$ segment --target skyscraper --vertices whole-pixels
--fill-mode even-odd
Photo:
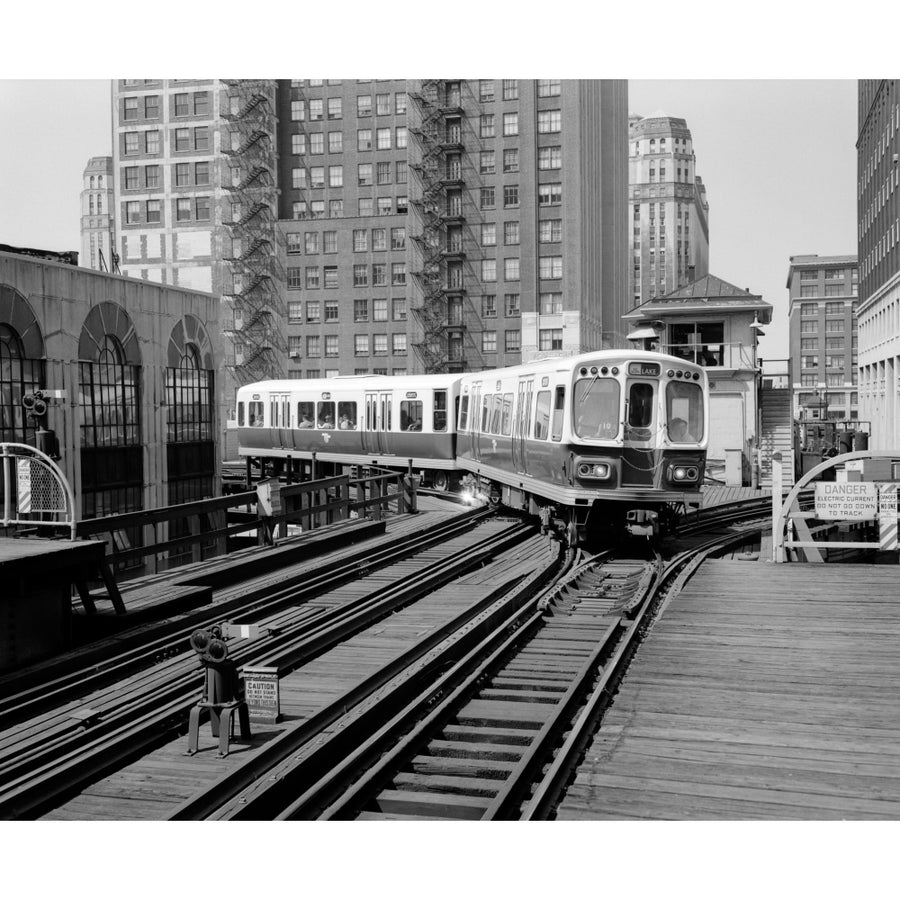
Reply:
[[[900,251],[900,96],[900,84],[895,80],[862,80],[858,89],[858,252],[860,289],[858,313],[859,343],[859,418],[871,423],[870,449],[894,449],[900,444]]]
[[[81,265],[100,271],[114,271],[114,206],[113,161],[111,157],[96,157],[89,160],[83,174],[83,186],[81,194]]]
[[[630,295],[632,307],[656,296],[663,296],[707,275],[709,271],[709,244],[708,205],[705,188],[700,177],[696,175],[696,163],[691,134],[684,120],[657,113],[647,117],[633,115],[629,117],[630,247]]]

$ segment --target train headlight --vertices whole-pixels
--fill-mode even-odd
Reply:
[[[668,477],[670,481],[688,483],[697,481],[699,477],[699,468],[695,465],[678,464],[680,465],[670,465],[668,468]]]
[[[611,476],[611,466],[607,463],[597,463],[583,462],[578,465],[577,471],[580,478],[607,479]]]

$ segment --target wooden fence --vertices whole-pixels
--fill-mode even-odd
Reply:
[[[147,573],[226,554],[240,537],[259,544],[271,544],[287,535],[289,525],[299,526],[304,531],[350,518],[381,518],[394,506],[397,513],[416,512],[416,480],[413,476],[385,470],[366,469],[339,476],[287,485],[272,479],[260,482],[255,490],[152,510],[145,510],[80,521],[76,524],[76,537],[107,540],[107,562],[119,571],[140,568]]]

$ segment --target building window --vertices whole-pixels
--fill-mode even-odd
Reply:
[[[297,155],[304,155],[306,152],[305,134],[291,134],[292,148],[292,154]]]
[[[327,102],[327,118],[330,120],[338,120],[342,118],[342,99],[339,97],[335,98],[329,98]]]
[[[394,321],[407,321],[407,302],[405,298],[392,298],[392,317]]]
[[[561,83],[560,79],[538,79],[538,97],[547,97],[560,96],[561,87]]]
[[[813,284],[805,285],[801,284],[800,292],[800,296],[805,298],[816,297],[819,295],[817,284]]]
[[[516,293],[505,294],[504,300],[505,302],[505,315],[508,317],[517,317],[521,315],[520,304],[520,295]]]
[[[518,208],[519,204],[519,190],[518,185],[506,185],[503,187],[504,201],[504,208]]]
[[[176,200],[176,221],[189,221],[191,218],[191,200],[188,198],[181,198]]]
[[[376,131],[376,150],[387,150],[391,149],[391,128],[378,128]]]
[[[555,243],[561,241],[561,229],[562,219],[548,219],[539,221],[539,243]]]
[[[305,285],[306,289],[318,289],[320,284],[319,267],[306,267],[305,272]]]
[[[393,200],[390,196],[385,198],[377,198],[377,215],[381,216],[386,215],[391,215],[393,207]]]
[[[520,276],[519,273],[519,258],[508,258],[504,260],[504,281],[518,281]]]
[[[338,285],[338,268],[335,266],[324,266],[324,289],[337,289]]]
[[[353,267],[353,287],[363,287],[368,286],[368,266],[365,264],[355,264]]]
[[[343,186],[343,165],[338,165],[336,166],[329,166],[329,187],[335,188]]]
[[[495,208],[495,189],[491,187],[487,188],[483,187],[480,190],[480,209],[491,209]]]
[[[207,126],[203,126],[193,129],[194,147],[195,150],[209,150],[209,130]]]
[[[359,129],[357,133],[358,137],[357,146],[358,151],[367,151],[372,149],[372,129]]]
[[[562,256],[553,256],[549,257],[540,257],[539,262],[539,277],[542,279],[556,279],[562,277]]]
[[[407,111],[407,96],[405,92],[396,92],[394,96],[395,115],[405,115]]]
[[[210,197],[197,197],[195,200],[195,217],[197,221],[210,221]]]
[[[393,286],[402,286],[406,284],[406,263],[392,263],[392,280],[391,282]]]
[[[503,113],[503,136],[517,136],[519,132],[518,123],[518,113],[516,112]]]
[[[353,322],[368,322],[368,301],[365,299],[357,299],[353,300],[354,306]]]
[[[540,295],[540,313],[543,315],[559,315],[563,313],[562,298],[562,292],[542,292]]]
[[[300,290],[302,287],[301,267],[287,267],[287,288],[290,290]]]
[[[538,168],[542,170],[556,170],[561,168],[561,146],[553,146],[551,147],[541,147],[538,151]]]
[[[352,235],[354,252],[366,252],[368,248],[368,229],[354,229]]]
[[[288,321],[295,324],[302,323],[303,309],[302,301],[288,301]],[[299,269],[294,269],[295,278],[298,288],[300,279]],[[295,338],[291,337],[290,341],[297,340],[297,352],[300,350],[299,344],[300,338]],[[292,286],[290,282],[291,278],[291,268],[288,269],[289,288]]]
[[[388,321],[388,307],[386,298],[372,300],[373,308],[373,321],[379,322]]]
[[[519,245],[520,241],[520,230],[518,221],[509,221],[504,223],[504,245],[509,246]]]
[[[131,132],[124,135],[124,151],[126,155],[136,154],[139,153],[139,144],[138,142],[139,136],[137,132]]]
[[[404,250],[406,247],[406,231],[405,227],[396,227],[391,229],[391,250]]]
[[[408,141],[408,131],[406,126],[397,126],[395,129],[395,145],[397,149],[406,149]]]
[[[313,99],[309,100],[309,117],[310,121],[317,121],[323,119],[324,111],[324,101],[320,98],[318,99]]]
[[[373,336],[373,354],[376,356],[384,356],[388,355],[388,338],[387,334],[377,334]]]
[[[369,339],[368,335],[360,334],[354,335],[354,352],[355,356],[364,356],[369,355]]]
[[[380,162],[376,164],[376,183],[380,185],[389,184],[391,183],[391,162]]]
[[[496,299],[496,295],[482,295],[482,319],[492,319],[497,317]]]
[[[386,286],[387,282],[387,264],[372,264],[372,286]]]
[[[480,137],[485,138],[494,137],[495,135],[494,114],[482,114],[480,117]]]
[[[140,215],[141,203],[138,201],[129,201],[125,203],[126,220],[126,224],[138,224],[141,220]]]
[[[125,121],[138,119],[138,97],[125,97],[123,105],[123,117]]]
[[[539,334],[539,350],[544,351],[554,351],[563,349],[563,329],[540,329]]]
[[[387,232],[385,228],[372,228],[372,247],[373,251],[383,251],[387,250]]]
[[[496,166],[495,151],[480,151],[480,174],[494,174],[496,171]]]
[[[306,302],[306,323],[319,323],[321,316],[321,306],[320,301],[316,300]]]
[[[307,358],[316,358],[320,357],[320,337],[317,335],[309,335],[306,339],[306,354]]]
[[[538,200],[539,206],[552,206],[561,204],[561,197],[562,187],[561,183],[554,183],[550,184],[542,184],[538,186]]]
[[[494,80],[479,80],[479,98],[480,102],[491,102],[495,100],[494,85]]]
[[[482,333],[482,352],[496,352],[497,348],[497,331],[486,331]]]
[[[496,260],[487,259],[481,261],[481,280],[484,282],[496,282]]]
[[[357,95],[357,117],[368,117],[372,115],[372,99],[371,95]]]
[[[496,224],[492,223],[485,223],[481,225],[481,246],[495,246],[497,242],[496,239]]]
[[[139,168],[135,166],[125,168],[125,189],[130,190],[139,188]],[[89,195],[90,207],[90,212],[93,212],[93,195]]]
[[[561,131],[561,110],[547,110],[538,112],[538,133],[557,133]]]
[[[325,356],[334,358],[339,356],[339,335],[325,335]]]
[[[502,82],[502,100],[517,100],[519,95],[518,88],[518,81],[504,79]]]
[[[208,185],[210,182],[210,176],[209,161],[204,161],[195,163],[194,172],[194,183],[198,185]]]
[[[503,151],[503,169],[504,173],[515,173],[519,171],[519,152],[517,148],[507,149]]]
[[[521,352],[521,332],[517,329],[515,330],[505,330],[505,352]]]
[[[358,215],[361,217],[369,217],[373,215],[374,209],[374,202],[373,198],[359,198],[358,203]]]
[[[396,333],[392,335],[392,351],[393,355],[407,355],[407,335],[404,333]]]
[[[146,222],[150,224],[159,224],[161,221],[161,201],[157,200],[148,200],[146,203]]]

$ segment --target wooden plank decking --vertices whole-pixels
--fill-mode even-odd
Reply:
[[[900,818],[900,610],[896,566],[779,564],[709,561],[664,611],[631,665],[627,677],[560,808],[559,819],[860,820]]]

